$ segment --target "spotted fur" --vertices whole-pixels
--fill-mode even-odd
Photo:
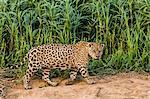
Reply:
[[[102,44],[91,42],[85,42],[81,41],[76,44],[72,45],[54,44],[44,45],[32,48],[28,53],[27,55],[28,59],[28,68],[24,77],[24,88],[26,89],[30,89],[31,87],[29,84],[31,78],[38,69],[42,69],[43,71],[43,75],[42,79],[52,86],[55,86],[59,84],[56,82],[52,82],[49,78],[49,71],[52,69],[58,68],[62,70],[69,69],[71,70],[70,75],[69,81],[65,83],[68,84],[73,84],[73,82],[76,78],[77,72],[80,72],[83,77],[88,84],[92,84],[95,83],[94,80],[90,79],[89,76],[87,68],[87,64],[90,58],[91,57],[95,59],[100,59],[102,55],[104,46],[104,44]]]

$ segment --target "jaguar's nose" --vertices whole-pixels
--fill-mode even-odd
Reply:
[[[98,59],[100,59],[100,56],[98,55],[95,57]]]

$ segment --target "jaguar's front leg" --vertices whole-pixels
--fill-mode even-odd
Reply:
[[[83,66],[81,66],[80,68],[79,66],[79,71],[84,79],[88,84],[95,84],[96,83],[89,75],[87,67]]]
[[[71,71],[70,73],[70,77],[66,83],[64,84],[68,85],[72,85],[74,81],[75,80],[77,75],[77,71]]]

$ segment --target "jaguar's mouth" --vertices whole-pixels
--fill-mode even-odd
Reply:
[[[101,58],[102,57],[97,57],[96,60],[100,60]]]

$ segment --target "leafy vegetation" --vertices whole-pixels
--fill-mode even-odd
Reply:
[[[0,0],[0,67],[3,68],[8,67],[13,64],[20,62],[31,47],[43,44],[54,43],[73,44],[81,40],[88,41],[100,42],[105,44],[105,49],[103,57],[101,61],[93,60],[90,61],[89,66],[90,72],[94,74],[113,73],[117,71],[144,71],[149,72],[150,70],[150,13],[150,0]]]

